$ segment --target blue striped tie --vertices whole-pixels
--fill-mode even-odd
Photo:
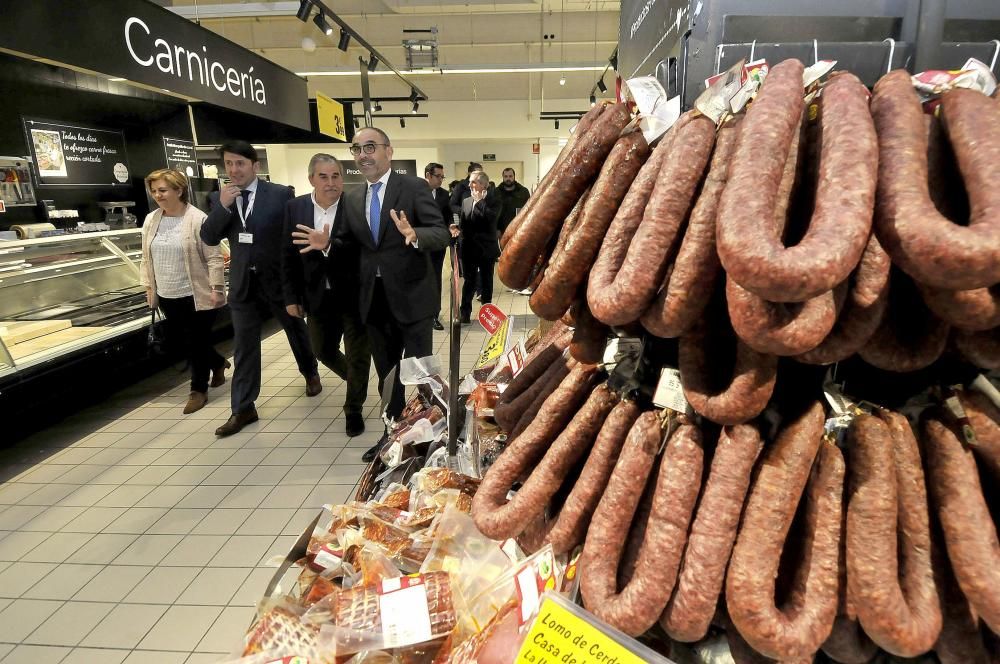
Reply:
[[[379,240],[380,218],[380,204],[378,196],[378,192],[383,183],[377,182],[370,185],[371,199],[369,212],[370,222],[370,227],[374,243],[377,245]]]

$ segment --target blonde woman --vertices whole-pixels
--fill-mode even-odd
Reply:
[[[201,409],[206,404],[210,373],[212,388],[225,384],[225,369],[231,365],[215,349],[211,342],[211,330],[218,311],[225,303],[224,260],[218,246],[208,246],[200,239],[200,230],[206,214],[189,203],[187,177],[173,169],[161,169],[150,173],[145,179],[146,186],[159,208],[146,217],[142,229],[141,285],[145,285],[148,305],[162,310],[167,321],[168,335],[174,340],[183,343],[191,368],[191,392],[183,412],[189,414]]]

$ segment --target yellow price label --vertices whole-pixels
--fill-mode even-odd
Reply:
[[[490,338],[486,346],[483,350],[476,364],[475,369],[478,369],[496,362],[503,353],[506,346],[506,340],[509,332],[510,318],[507,318]]]
[[[515,664],[644,664],[646,660],[632,652],[596,627],[547,597],[540,606],[537,618],[529,631],[515,660]]]

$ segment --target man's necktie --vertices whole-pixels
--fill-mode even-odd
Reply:
[[[249,206],[251,191],[247,189],[241,191],[242,203],[242,211],[244,220],[248,219],[250,215]]]
[[[382,185],[381,181],[370,185],[371,197],[370,207],[369,211],[371,231],[374,243],[377,245],[379,240],[380,218],[380,204],[378,196],[379,189]]]

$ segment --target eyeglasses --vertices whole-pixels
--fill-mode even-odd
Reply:
[[[388,147],[390,144],[374,143],[367,143],[360,146],[355,144],[350,147],[351,154],[355,156],[360,155],[363,149],[365,154],[373,154],[378,146]]]

